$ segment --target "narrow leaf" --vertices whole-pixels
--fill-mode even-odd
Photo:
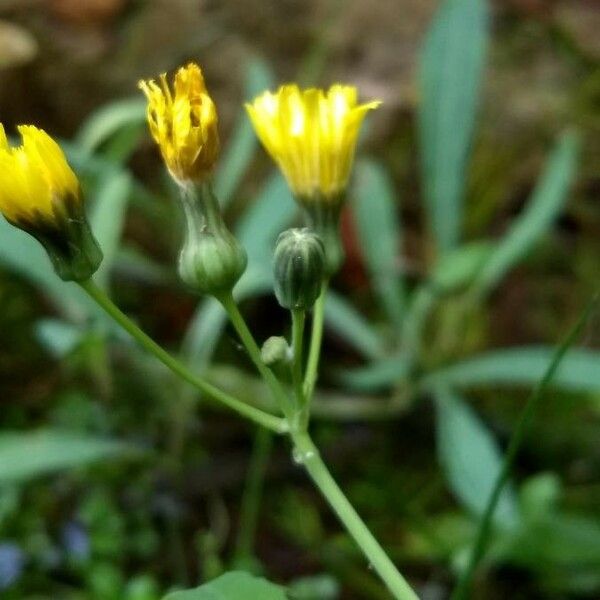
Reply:
[[[0,484],[21,482],[63,469],[79,467],[92,462],[123,455],[132,452],[133,447],[117,441],[100,438],[80,433],[48,429],[24,432],[4,432],[0,434]]]
[[[54,305],[61,314],[74,321],[81,321],[85,319],[88,313],[89,302],[84,294],[77,286],[63,282],[56,274],[47,255],[40,244],[29,235],[9,224],[4,218],[0,217],[0,265],[26,278],[48,296]]]
[[[425,43],[421,60],[420,75],[421,104],[419,114],[419,123],[422,159],[422,174],[430,225],[441,253],[445,253],[457,245],[461,235],[466,166],[474,128],[481,80],[484,66],[488,33],[488,9],[486,0],[445,0],[436,16]]]
[[[512,348],[485,353],[453,364],[429,375],[423,381],[423,386],[432,387],[440,383],[448,386],[464,388],[479,386],[496,386],[500,385],[511,386],[535,385],[541,379],[551,363],[555,352],[552,347],[535,347]],[[549,386],[574,392],[600,392],[600,352],[582,349],[573,349],[562,361]]]
[[[408,374],[410,365],[406,355],[400,355],[381,360],[370,364],[364,367],[340,370],[337,374],[337,379],[346,386],[359,391],[377,391],[395,384],[403,380]]]
[[[281,175],[275,172],[269,178],[257,198],[246,211],[238,223],[236,229],[236,235],[249,254],[249,263],[264,267],[266,262],[270,269],[270,259],[275,241],[279,233],[287,227],[294,217],[296,209],[294,202],[288,187]]]
[[[441,387],[436,389],[436,416],[438,456],[444,472],[453,491],[459,500],[475,515],[481,516],[491,495],[494,485],[501,472],[502,455],[498,446],[488,429],[471,408],[458,396],[447,388]],[[505,528],[510,528],[516,524],[519,517],[516,496],[512,486],[506,486],[493,517],[496,524]]]
[[[215,177],[215,190],[220,203],[224,207],[230,203],[234,194],[246,172],[258,147],[258,141],[245,110],[242,110],[228,144],[219,163],[219,167]],[[246,71],[247,75],[245,85],[245,99],[250,100],[261,92],[270,88],[273,82],[273,75],[267,64],[258,59],[254,59],[249,64]]]
[[[348,302],[340,295],[330,290],[327,295],[325,306],[325,323],[343,339],[366,358],[374,359],[382,356],[384,352],[383,342],[376,331],[372,327],[370,323]]]
[[[392,323],[399,326],[402,320],[405,301],[399,254],[401,243],[401,230],[395,193],[388,173],[379,165],[371,161],[362,161],[357,168],[356,185],[353,200],[353,206],[360,245],[375,292]]]
[[[82,149],[90,153],[94,151],[118,131],[133,124],[144,125],[146,120],[146,102],[143,97],[119,100],[103,106],[92,114],[83,124],[75,138],[75,145],[79,145]]]
[[[132,189],[132,180],[128,172],[122,171],[119,174],[104,181],[102,183],[97,191],[90,220],[93,232],[102,249],[104,258],[94,278],[98,284],[106,289],[111,270],[118,251],[126,214],[128,203]]]
[[[527,254],[534,244],[550,227],[565,205],[575,175],[579,145],[578,136],[569,132],[561,138],[551,156],[544,172],[527,206],[522,214],[499,243],[488,261],[484,266],[475,285],[476,293],[483,294],[492,289],[513,266]]]

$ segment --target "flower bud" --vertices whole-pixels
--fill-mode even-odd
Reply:
[[[215,296],[231,291],[245,270],[247,262],[246,252],[232,234],[227,229],[223,228],[215,232],[205,229],[188,235],[180,254],[178,267],[181,279],[192,288],[202,294],[207,294]]]
[[[274,254],[274,268],[275,294],[280,305],[290,310],[303,310],[310,309],[320,294],[322,282],[324,276],[325,258],[323,243],[318,235],[306,228],[295,228],[281,233],[277,241]]]
[[[261,356],[264,363],[268,366],[274,366],[278,364],[289,362],[291,353],[291,350],[286,340],[280,336],[271,336],[263,343],[261,350]]]

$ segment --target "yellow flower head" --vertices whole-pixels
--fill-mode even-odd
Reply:
[[[336,200],[347,185],[360,126],[367,112],[381,104],[377,101],[357,105],[357,89],[351,86],[333,85],[327,91],[314,88],[302,90],[294,84],[281,86],[276,93],[265,92],[246,106],[257,135],[273,159],[277,162],[294,193],[305,202],[319,197],[329,200]]]
[[[23,142],[18,148],[9,146],[3,126],[0,123],[0,210],[9,222],[26,229],[45,228],[59,228],[59,222],[69,211],[65,204],[80,204],[82,200],[78,179],[69,166],[60,147],[46,132],[31,125],[24,125],[17,127]]]
[[[60,147],[49,135],[42,130],[30,125],[19,126],[18,130],[22,138],[22,145],[18,147],[9,146],[3,127],[0,123],[0,211],[8,221],[32,235],[42,244],[49,256],[55,271],[65,281],[86,281],[97,270],[102,260],[102,253],[90,229],[83,206],[83,197],[78,179],[68,164]]]
[[[161,74],[159,84],[152,80],[139,82],[139,86],[148,98],[147,117],[151,134],[158,145],[169,171],[176,181],[182,184],[187,181],[202,181],[211,171],[219,153],[218,119],[215,105],[207,92],[200,66],[191,63],[179,69],[175,76],[173,90],[169,88],[165,74]]]

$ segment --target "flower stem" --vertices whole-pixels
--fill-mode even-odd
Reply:
[[[303,375],[303,343],[305,320],[305,310],[291,310],[292,322],[292,350],[293,354],[292,371],[292,378],[297,404],[297,409],[304,410],[305,399],[302,379]]]
[[[418,600],[417,596],[408,583],[396,568],[348,500],[333,478],[322,460],[316,447],[306,432],[291,432],[290,433],[295,445],[294,452],[295,459],[305,467],[312,480],[315,484],[369,561],[369,563],[382,579],[396,600]]]
[[[91,279],[78,283],[81,287],[97,304],[127,332],[146,350],[157,358],[166,366],[183,379],[201,391],[207,396],[260,425],[277,433],[287,432],[288,426],[284,420],[247,404],[233,397],[199,377],[179,361],[167,352],[138,327],[134,322],[129,319]]]
[[[230,292],[216,297],[226,310],[232,324],[236,330],[252,361],[261,375],[281,409],[290,424],[292,423],[294,414],[294,408],[286,392],[269,367],[266,366],[262,359],[261,352],[238,307],[231,293]]]
[[[325,302],[328,286],[328,280],[323,280],[321,293],[314,306],[313,313],[313,318],[310,345],[304,382],[304,393],[307,403],[310,403],[316,382],[322,342]]]

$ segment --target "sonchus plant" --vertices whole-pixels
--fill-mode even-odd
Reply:
[[[317,376],[323,324],[323,302],[329,277],[339,268],[342,258],[338,229],[339,215],[348,182],[360,125],[367,112],[379,103],[357,104],[357,89],[336,84],[327,91],[316,89],[300,90],[296,85],[284,86],[274,95],[267,92],[247,107],[257,133],[281,169],[305,213],[307,228],[291,230],[281,233],[274,252],[275,293],[281,305],[292,313],[292,339],[283,352],[288,359],[293,386],[288,384],[289,377],[280,378],[271,369],[236,304],[232,291],[246,267],[246,252],[225,225],[210,179],[219,154],[218,115],[199,67],[192,63],[178,70],[171,86],[164,74],[156,81],[143,81],[139,84],[148,99],[147,118],[150,131],[178,188],[186,223],[178,270],[183,281],[195,292],[215,297],[225,309],[281,414],[272,414],[232,396],[197,375],[163,349],[118,309],[91,277],[100,263],[101,253],[87,225],[79,183],[58,145],[46,134],[31,126],[20,128],[24,146],[10,149],[3,132],[0,141],[0,208],[10,222],[32,234],[44,245],[60,278],[76,281],[109,315],[160,361],[204,394],[267,429],[290,437],[294,460],[303,466],[396,599],[415,600],[417,596],[370,532],[330,474],[308,432],[311,401]],[[306,366],[303,359],[305,315],[314,306],[313,325]]]

